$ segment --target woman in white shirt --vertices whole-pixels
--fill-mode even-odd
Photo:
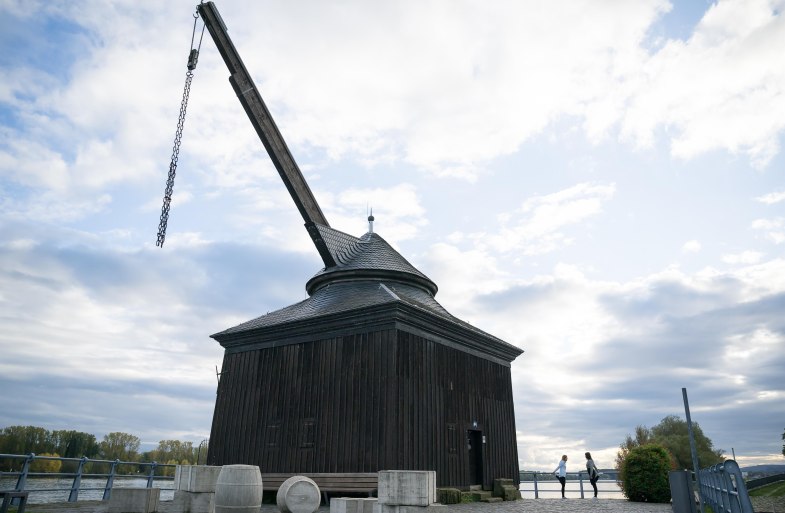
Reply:
[[[554,469],[553,473],[556,474],[559,481],[561,485],[561,495],[564,500],[565,494],[566,472],[566,463],[568,458],[567,455],[563,455],[556,469]]]

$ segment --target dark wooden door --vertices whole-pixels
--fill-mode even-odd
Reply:
[[[482,485],[483,483],[482,445],[482,431],[476,430],[468,430],[467,433],[468,457],[469,477],[469,485]]]

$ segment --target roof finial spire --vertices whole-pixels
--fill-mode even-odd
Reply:
[[[373,233],[373,227],[374,217],[372,211],[372,207],[370,210],[370,215],[368,216],[369,228],[369,233]]]

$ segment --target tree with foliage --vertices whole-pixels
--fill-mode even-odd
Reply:
[[[109,460],[117,460],[133,462],[138,460],[138,451],[140,444],[140,439],[134,435],[122,432],[113,432],[104,436],[103,440],[100,444],[100,455],[102,459]],[[136,471],[134,467],[128,465],[120,465],[116,471],[124,474]],[[102,472],[106,472],[106,464],[102,464],[95,467]]]
[[[98,454],[99,448],[94,435],[72,430],[61,430],[49,431],[44,428],[33,426],[10,426],[0,430],[0,452],[8,454],[51,453],[57,453],[68,458],[93,457]]]
[[[620,445],[620,449],[617,453],[615,462],[616,464],[615,469],[622,469],[622,464],[628,453],[634,448],[652,443],[652,437],[651,430],[642,425],[638,425],[635,429],[635,438],[633,438],[629,435],[627,435],[626,440]]]
[[[0,432],[0,452],[7,454],[23,454],[51,452],[51,446],[49,438],[49,432],[44,428],[33,426],[10,426],[3,428]]]
[[[785,444],[783,444],[782,451],[783,456],[785,456]],[[782,440],[785,441],[785,431],[784,431],[782,436]]]
[[[689,437],[689,431],[687,422],[674,415],[665,417],[657,426],[652,428],[653,440],[665,447],[674,459],[678,469],[691,469],[693,465]],[[693,422],[692,426],[699,463],[702,469],[724,461],[723,449],[714,449],[712,441],[704,434],[698,423]]]
[[[624,461],[631,449],[651,443],[659,444],[667,450],[673,460],[674,468],[683,469],[692,469],[693,465],[689,440],[689,431],[686,421],[674,415],[664,417],[658,425],[650,429],[643,426],[637,426],[635,439],[628,435],[626,441],[622,443],[616,457],[616,468],[621,469]],[[714,449],[712,441],[705,435],[697,423],[693,421],[693,431],[700,468],[704,468],[724,461],[723,449]]]
[[[5,454],[9,454],[20,455],[32,453],[39,454],[49,452],[54,452],[48,440],[48,432],[46,429],[34,426],[9,426],[0,430],[0,453]],[[0,471],[9,471],[18,470],[21,464],[21,460],[8,459],[4,459],[0,461]]]
[[[140,439],[133,435],[121,432],[113,432],[106,435],[99,444],[94,435],[73,430],[61,430],[49,431],[44,428],[33,426],[8,426],[0,429],[0,454],[24,455],[32,453],[37,455],[52,454],[60,455],[64,458],[73,458],[75,461],[63,461],[59,471],[64,472],[74,472],[79,464],[76,460],[83,457],[113,461],[142,462],[176,463],[185,465],[198,464],[199,452],[206,454],[206,443],[194,449],[192,441],[161,440],[157,448],[139,455]],[[19,470],[23,460],[19,459],[4,458],[0,460],[0,471],[12,471]],[[111,465],[105,462],[89,462],[84,471],[88,473],[107,473]],[[137,472],[136,465],[122,465],[116,470],[121,473]],[[49,472],[51,470],[43,470],[51,460],[36,460],[35,464],[44,471]]]
[[[167,462],[171,460],[175,460],[179,462],[187,462],[181,464],[190,464],[195,461],[195,453],[192,442],[187,442],[176,440],[160,440],[157,448],[149,453],[151,460],[162,462]]]
[[[94,435],[73,430],[56,430],[51,432],[50,436],[54,449],[65,458],[80,458],[84,456],[90,458],[94,458],[99,454],[100,448]]]
[[[121,432],[113,432],[104,436],[103,440],[100,444],[100,454],[103,459],[110,460],[135,461],[138,455],[138,451],[140,444],[140,439],[133,435]]]
[[[52,454],[44,453],[36,456],[36,459],[33,460],[30,465],[30,471],[35,472],[56,473],[60,472],[63,464],[62,460],[38,459],[39,456],[44,457],[60,457],[60,455],[56,453]]]
[[[620,469],[620,476],[622,491],[629,500],[637,502],[643,502],[666,503],[670,501],[671,497],[668,474],[672,467],[671,458],[666,448],[656,443],[651,443],[630,449]]]
[[[157,448],[142,454],[141,462],[150,462],[155,461],[159,463],[176,464],[187,465],[196,464],[197,454],[197,450],[193,448],[193,442],[188,441],[170,440],[160,440]],[[174,468],[167,467],[162,470],[162,475],[174,475]]]

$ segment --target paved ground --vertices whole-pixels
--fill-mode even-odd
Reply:
[[[465,513],[495,513],[522,512],[529,513],[670,513],[672,509],[670,504],[659,504],[635,503],[624,500],[612,499],[600,499],[596,501],[591,499],[524,499],[519,501],[496,503],[477,503],[449,505],[448,512]],[[263,505],[260,513],[278,513],[278,508],[273,505]],[[322,506],[318,512],[329,512],[329,508]]]
[[[518,501],[498,503],[477,503],[450,505],[448,511],[458,513],[613,513],[671,513],[671,504],[659,504],[635,503],[620,499],[600,499],[596,501],[589,499],[524,499]],[[107,503],[99,501],[81,501],[77,503],[30,504],[26,508],[32,513],[108,513]],[[279,513],[276,505],[263,505],[259,513]],[[169,513],[166,507],[167,501],[163,501],[162,513]],[[320,513],[329,512],[329,507],[324,506],[319,509]],[[781,512],[781,509],[763,509],[762,511],[774,511]]]

